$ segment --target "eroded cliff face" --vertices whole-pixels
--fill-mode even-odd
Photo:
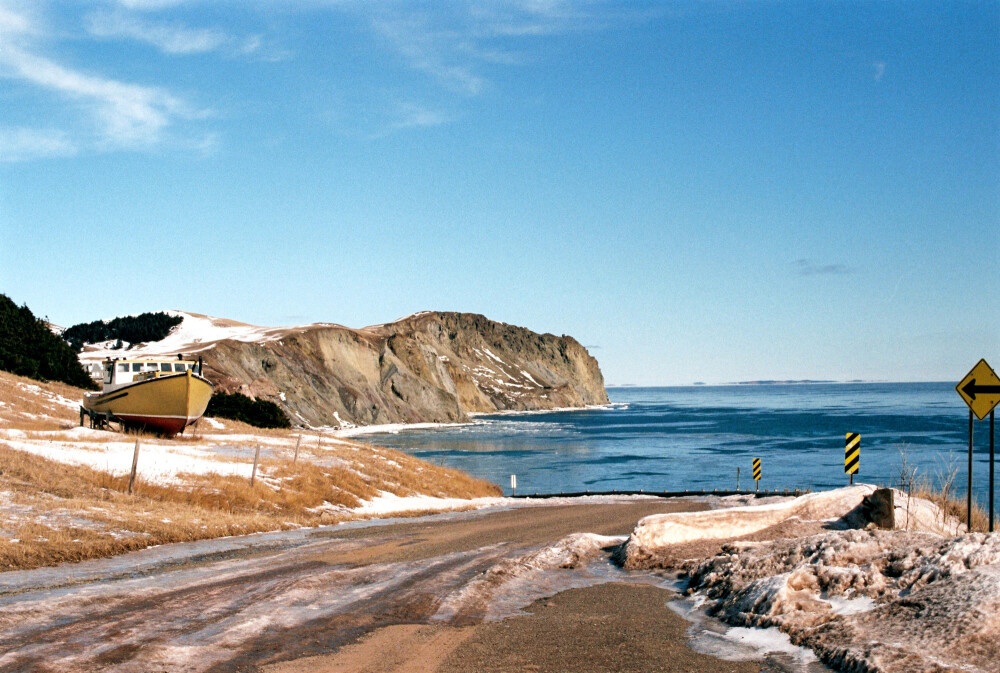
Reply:
[[[239,392],[273,401],[284,408],[294,423],[315,426],[464,421],[470,412],[491,412],[501,410],[537,410],[608,403],[608,397],[597,361],[573,337],[538,334],[524,328],[496,322],[477,314],[426,312],[391,323],[357,330],[335,325],[316,325],[293,328],[260,341],[220,340],[199,353],[205,358],[207,375],[222,392]]]

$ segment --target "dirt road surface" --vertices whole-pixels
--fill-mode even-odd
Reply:
[[[155,548],[127,556],[50,569],[0,574],[0,671],[244,672],[395,671],[759,671],[760,662],[726,662],[695,653],[686,646],[686,622],[665,606],[674,595],[655,574],[621,571],[608,561],[615,539],[583,537],[577,546],[557,546],[570,534],[627,535],[639,518],[656,512],[700,510],[705,506],[694,501],[644,499],[613,503],[536,506],[439,516],[356,527],[342,526]]]

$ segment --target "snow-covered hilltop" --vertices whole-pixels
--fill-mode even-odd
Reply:
[[[85,365],[94,365],[109,357],[170,355],[180,353],[205,357],[207,373],[220,390],[264,398],[281,405],[294,423],[315,426],[331,426],[464,421],[468,413],[504,410],[533,410],[607,403],[602,374],[595,359],[572,337],[537,333],[471,313],[420,312],[391,323],[355,329],[329,323],[281,327],[263,327],[192,313],[172,311],[168,313],[183,319],[163,340],[114,348],[115,342],[87,345],[80,356]]]

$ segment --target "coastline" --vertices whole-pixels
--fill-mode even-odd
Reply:
[[[472,420],[465,422],[448,422],[436,423],[432,422],[384,424],[341,428],[308,428],[311,432],[328,432],[335,437],[353,437],[372,434],[396,434],[413,430],[435,429],[453,427],[462,427],[476,424],[475,419],[491,416],[536,415],[556,413],[577,412],[591,410],[622,408],[627,408],[629,403],[615,402],[599,405],[587,405],[579,407],[560,407],[549,409],[525,410],[501,410],[489,412],[469,412],[465,414]]]

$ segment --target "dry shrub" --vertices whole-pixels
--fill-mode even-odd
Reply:
[[[945,517],[955,517],[961,524],[968,524],[968,503],[966,498],[956,495],[950,488],[944,488],[940,485],[934,485],[925,480],[921,480],[916,486],[913,492],[913,496],[931,501],[940,507]],[[970,530],[974,532],[987,532],[988,526],[988,515],[985,509],[977,501],[972,502],[972,523]]]
[[[899,447],[900,464],[896,487],[910,496],[924,499],[934,503],[941,509],[943,518],[953,517],[963,524],[968,525],[968,503],[966,498],[956,494],[955,487],[959,473],[959,466],[954,455],[949,456],[949,461],[940,463],[933,481],[925,475],[917,478],[918,468],[910,459],[908,449],[905,444]],[[979,503],[972,501],[972,521],[969,531],[987,532],[988,527],[988,514]]]

